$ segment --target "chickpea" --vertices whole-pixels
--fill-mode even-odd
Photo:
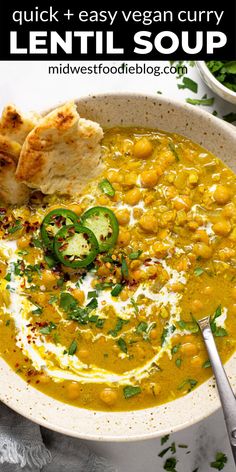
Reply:
[[[213,226],[213,230],[215,233],[216,234],[222,236],[227,236],[231,230],[231,223],[230,225],[229,221],[225,220],[221,219],[223,220],[220,220],[216,223]]]
[[[78,215],[80,215],[82,212],[83,211],[80,205],[78,204],[73,203],[75,204],[70,204],[68,208],[72,211]]]
[[[117,171],[111,170],[109,172],[108,170],[107,179],[112,183],[121,183],[123,180],[123,175]]]
[[[212,295],[213,291],[213,288],[210,286],[205,286],[207,287],[203,288],[202,292],[203,294],[208,296]]]
[[[225,205],[230,199],[230,192],[229,188],[228,188],[223,185],[219,184],[220,185],[217,185],[216,189],[213,195],[214,198],[217,204],[218,203],[220,205]]]
[[[139,203],[140,199],[141,199],[142,195],[139,189],[138,188],[134,188],[130,190],[126,193],[126,194],[124,198],[124,202],[132,206],[133,206]]]
[[[56,275],[54,274],[49,270],[43,270],[41,274],[41,281],[42,285],[43,285],[48,289],[52,288],[56,283],[57,279]]]
[[[222,213],[225,217],[226,218],[231,218],[236,216],[236,209],[235,205],[231,202],[226,205],[225,206],[222,212]]]
[[[144,280],[148,277],[147,276],[145,272],[146,271],[140,270],[136,270],[132,272],[132,277],[135,281],[139,281]]]
[[[83,291],[78,289],[74,289],[73,291],[73,295],[79,303],[81,306],[84,303],[85,299],[85,295]]]
[[[131,237],[131,235],[129,231],[124,229],[121,227],[119,231],[118,242],[119,244],[123,246],[127,246],[129,244]]]
[[[201,257],[204,259],[209,259],[212,255],[212,249],[207,244],[203,243],[197,243],[196,245],[195,243],[193,250],[196,255]]]
[[[116,212],[116,216],[119,224],[123,226],[125,226],[129,223],[130,219],[130,211],[128,209],[124,209]]]
[[[206,231],[198,229],[195,233],[192,238],[194,241],[198,241],[203,242],[207,244],[209,243],[209,238],[206,232]]]
[[[141,174],[141,182],[143,187],[151,188],[156,186],[158,180],[158,176],[156,172],[153,170],[149,170],[151,171],[143,171]]]
[[[70,382],[67,386],[66,391],[68,400],[75,400],[79,397],[80,393],[80,388],[78,383],[76,382]]]
[[[181,345],[180,349],[183,355],[185,355],[187,357],[192,357],[198,354],[198,349],[196,345],[192,343],[188,342]]]
[[[195,301],[194,299],[191,305],[192,309],[192,311],[196,313],[197,312],[203,308],[203,304],[199,299],[195,299]]]
[[[180,197],[176,197],[173,202],[175,210],[189,209],[190,208],[192,203],[189,197],[187,196],[182,196]]]
[[[110,388],[106,387],[108,388],[104,388],[100,393],[100,398],[102,401],[104,403],[109,406],[113,406],[116,403],[118,396],[117,392],[114,389]]]
[[[89,353],[88,349],[84,348],[80,348],[78,352],[78,355],[81,360],[85,360],[85,362],[88,358],[90,353]]]
[[[158,330],[155,328],[153,328],[150,332],[149,336],[151,340],[156,340],[158,337]]]
[[[129,173],[125,175],[124,181],[124,185],[127,186],[135,186],[137,179],[137,174],[133,172],[129,172]]]
[[[30,240],[31,242],[31,237],[29,236],[24,236],[20,238],[19,238],[17,242],[17,247],[20,249],[24,249],[29,246]]]
[[[120,297],[121,301],[127,301],[129,297],[129,295],[128,290],[125,289],[124,288],[120,294]]]
[[[156,233],[158,229],[157,219],[153,214],[152,212],[147,212],[143,214],[139,221],[139,224],[144,231],[147,232],[152,233]]]
[[[101,205],[104,205],[105,206],[109,204],[110,202],[109,197],[108,197],[105,195],[100,195],[98,199],[98,203]]]
[[[203,364],[203,360],[201,356],[197,355],[198,356],[194,356],[191,360],[190,362],[192,366],[197,368],[201,368]]]
[[[151,142],[145,137],[144,137],[140,139],[135,143],[133,150],[134,157],[138,158],[139,159],[145,159],[149,157],[152,153],[153,151],[153,147]]]

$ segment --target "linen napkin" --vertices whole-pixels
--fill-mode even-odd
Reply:
[[[0,471],[3,472],[116,472],[116,468],[104,458],[96,456],[84,443],[76,439],[53,432],[39,426],[24,418],[11,410],[4,405],[0,403]]]

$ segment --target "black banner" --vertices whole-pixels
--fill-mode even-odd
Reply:
[[[98,9],[89,2],[76,2],[72,0],[68,0],[62,5],[56,0],[32,0],[31,2],[23,1],[2,1],[0,8],[0,60],[123,60],[148,60],[209,59],[213,58],[224,59],[234,59],[236,55],[236,30],[235,26],[236,12],[236,0],[225,2],[219,7],[217,2],[210,0],[189,2],[180,0],[177,7],[167,1],[155,2],[151,1],[145,2],[145,8],[141,9],[127,6],[127,2],[117,2],[119,9],[114,8],[114,2],[111,3],[112,7]]]

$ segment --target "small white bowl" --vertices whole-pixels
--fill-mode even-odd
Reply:
[[[233,91],[221,84],[214,76],[208,68],[205,61],[196,61],[196,65],[202,77],[205,82],[215,93],[228,102],[232,104],[236,104],[236,92]]]

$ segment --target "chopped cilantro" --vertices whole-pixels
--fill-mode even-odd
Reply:
[[[55,267],[58,263],[58,262],[52,254],[46,254],[48,255],[44,255],[44,258],[49,268],[51,268]]]
[[[228,460],[226,455],[225,454],[221,452],[217,452],[215,457],[215,461],[211,462],[210,465],[211,467],[220,471],[224,468]]]
[[[54,328],[55,330],[56,328],[57,327],[55,323],[51,322],[50,321],[49,325],[45,326],[44,327],[40,329],[40,333],[46,335],[50,334]]]
[[[39,248],[43,248],[43,244],[41,240],[38,238],[33,237],[31,241],[34,247]]]
[[[138,250],[138,251],[131,252],[129,255],[129,259],[131,260],[135,260],[139,258],[143,251],[142,250]]]
[[[161,445],[163,445],[169,440],[170,436],[168,433],[167,435],[166,435],[162,437],[161,438]]]
[[[171,353],[172,355],[177,353],[181,346],[181,343],[178,344],[173,346],[171,350]]]
[[[227,331],[222,327],[218,327],[216,324],[216,319],[221,316],[222,312],[221,305],[219,305],[216,310],[212,318],[210,323],[212,332],[216,337],[223,337],[228,335]]]
[[[131,303],[134,308],[135,313],[137,314],[139,313],[139,309],[137,304],[133,297],[130,298]]]
[[[196,267],[194,271],[194,275],[198,277],[199,276],[200,276],[204,273],[204,269],[200,267]]]
[[[10,282],[11,280],[11,273],[7,273],[5,277],[3,278],[7,281]]]
[[[167,337],[173,333],[176,329],[177,328],[173,325],[172,325],[165,327],[162,332],[161,339],[161,344],[162,346],[166,343]]]
[[[127,354],[128,348],[127,350],[127,345],[124,339],[123,338],[119,338],[117,342],[117,344],[122,352],[123,352]]]
[[[126,386],[123,388],[123,392],[125,399],[128,399],[136,395],[140,394],[142,390],[141,389],[139,386],[134,386],[128,385],[130,386]]]
[[[183,76],[183,80],[181,84],[178,84],[178,88],[181,89],[188,89],[195,93],[199,92],[198,91],[198,84],[190,78],[185,76],[184,78]]]
[[[142,321],[143,322],[140,322],[136,328],[136,333],[139,334],[145,333],[147,331],[148,325],[146,322]]]
[[[203,368],[207,368],[211,367],[211,363],[210,360],[206,360],[208,361],[205,361],[202,365]]]
[[[231,123],[236,122],[236,113],[232,112],[230,113],[229,113],[223,116],[223,119],[228,122]]]
[[[101,291],[105,289],[109,288],[113,286],[113,283],[107,282],[103,282],[105,283],[99,283],[95,285],[96,290]]]
[[[181,159],[180,158],[175,146],[172,142],[169,142],[168,147],[169,145],[169,148],[174,155],[177,162]]]
[[[186,386],[189,385],[189,387],[188,392],[189,392],[197,385],[198,381],[194,379],[190,379],[192,378],[184,380],[178,387],[178,390],[180,390]]]
[[[77,304],[77,302],[75,298],[68,292],[62,292],[60,296],[60,308],[61,308],[67,312],[76,308]]]
[[[116,284],[112,290],[111,293],[112,296],[117,297],[121,292],[123,288],[123,285],[121,284]]]
[[[194,334],[198,333],[199,329],[198,323],[197,322],[193,316],[192,317],[192,321],[187,321],[181,320],[177,322],[178,326],[181,330],[186,330]]]
[[[214,104],[214,97],[210,97],[212,98],[195,99],[189,98],[186,99],[186,102],[193,105],[197,105],[210,106]]]
[[[128,278],[129,274],[129,272],[128,268],[127,263],[124,256],[122,254],[121,259],[121,273],[123,277],[124,278]]]
[[[52,295],[50,298],[48,303],[51,304],[52,304],[58,301],[58,297],[56,295]]]
[[[179,368],[180,368],[182,363],[182,359],[181,358],[177,358],[175,362],[175,365]]]
[[[72,356],[73,355],[74,355],[77,350],[77,344],[76,340],[73,340],[68,350],[68,354]]]
[[[123,325],[128,323],[128,320],[124,320],[120,318],[118,318],[115,328],[109,331],[108,334],[109,334],[113,337],[116,337],[121,330],[122,330],[123,326]]]
[[[10,319],[8,319],[7,321],[6,319],[5,325],[6,327],[10,325]]]
[[[18,231],[22,229],[23,227],[20,220],[17,220],[14,225],[13,227],[12,225],[12,227],[8,229],[8,234],[13,234]]]
[[[177,462],[176,458],[172,457],[170,458],[168,458],[165,463],[163,467],[165,471],[170,472],[177,472],[175,467],[176,467]]]
[[[88,299],[92,298],[96,298],[98,295],[96,291],[89,291],[87,295],[87,296]]]

